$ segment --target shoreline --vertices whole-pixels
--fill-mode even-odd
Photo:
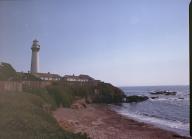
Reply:
[[[168,121],[166,122],[169,122],[165,124],[165,123],[162,124],[161,122],[165,122],[165,121],[157,119],[155,119],[152,117],[147,117],[139,115],[134,114],[126,113],[123,112],[118,110],[118,108],[113,108],[117,106],[115,105],[109,105],[111,110],[116,112],[116,113],[128,118],[128,119],[132,119],[139,122],[143,122],[147,124],[152,125],[156,127],[164,130],[173,132],[181,136],[188,137],[190,137],[189,132],[189,130],[187,133],[187,130],[179,129],[173,127],[175,126],[171,126],[168,124],[174,124]]]
[[[112,110],[107,105],[103,104],[89,104],[86,108],[82,109],[60,108],[59,108],[53,112],[53,115],[61,127],[66,130],[69,131],[76,133],[80,132],[85,133],[92,139],[128,139],[126,138],[133,139],[192,139],[189,137],[185,137],[178,135],[178,134],[171,131],[164,130],[152,125],[134,120],[130,118],[123,116]]]

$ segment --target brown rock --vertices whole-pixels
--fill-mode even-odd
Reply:
[[[87,105],[85,99],[79,99],[81,100],[76,100],[71,106],[72,109],[83,109],[87,107]]]

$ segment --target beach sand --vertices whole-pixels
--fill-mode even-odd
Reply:
[[[56,119],[61,127],[66,130],[76,133],[80,132],[85,133],[92,139],[189,139],[186,137],[182,137],[172,132],[163,130],[148,124],[140,122],[124,117],[120,115],[115,112],[111,111],[107,105],[95,104],[89,104],[86,108],[82,109],[60,108],[53,112],[53,115]]]

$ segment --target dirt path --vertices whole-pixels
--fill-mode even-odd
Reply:
[[[76,133],[79,132],[84,132],[88,134],[92,139],[184,139],[184,137],[180,137],[175,134],[171,132],[165,131],[147,124],[141,123],[138,122],[131,119],[128,119],[108,109],[109,108],[105,105],[95,105],[91,104],[93,105],[88,105],[87,108],[79,110],[67,108],[60,108],[53,112],[53,114],[56,119],[60,125],[60,126],[66,130],[71,131]]]

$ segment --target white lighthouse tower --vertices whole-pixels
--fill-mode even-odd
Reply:
[[[33,40],[33,43],[31,48],[32,52],[31,67],[31,73],[38,73],[39,67],[39,54],[40,46],[37,40],[35,40],[37,39]]]

